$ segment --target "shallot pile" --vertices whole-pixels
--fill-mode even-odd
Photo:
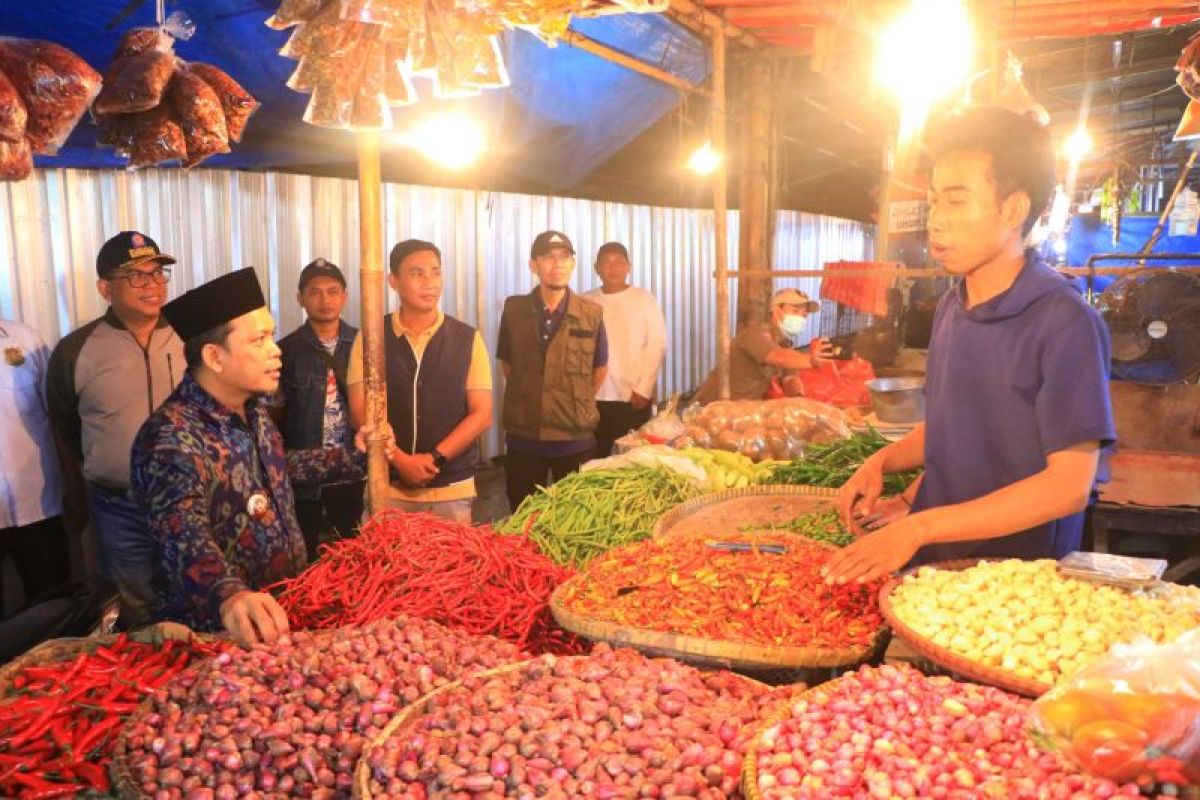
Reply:
[[[460,686],[432,699],[428,712],[371,747],[364,762],[371,797],[408,798],[476,796],[563,800],[570,797],[613,798],[686,796],[711,799],[738,796],[742,760],[755,723],[766,706],[784,701],[797,687],[772,690],[729,673],[705,673],[671,660],[646,658],[634,652],[599,645],[590,656],[557,658],[546,655],[513,671],[470,677]]]
[[[1075,800],[1138,795],[1137,786],[1084,776],[1055,754],[1041,752],[1026,731],[1030,702],[995,688],[956,682],[947,677],[927,677],[911,668],[886,665],[877,669],[867,667],[796,699],[787,718],[763,731],[757,741],[757,786],[765,800],[914,797],[1018,800],[1022,798],[1067,798]]]
[[[402,618],[353,629],[295,633],[270,645],[223,653],[202,668],[168,684],[166,694],[130,720],[125,732],[125,759],[143,794],[166,800],[201,797],[216,800],[239,797],[281,798],[300,796],[323,800],[349,797],[354,767],[368,737],[377,735],[398,711],[427,693],[474,670],[492,668],[519,659],[521,653],[510,644],[488,637],[471,637],[423,620]]]

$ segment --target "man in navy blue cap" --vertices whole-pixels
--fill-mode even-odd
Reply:
[[[134,627],[149,621],[154,598],[151,582],[151,552],[141,512],[129,496],[130,447],[140,426],[180,382],[185,368],[182,342],[161,313],[175,258],[161,251],[155,240],[138,231],[124,231],[106,241],[96,257],[97,289],[110,306],[103,316],[84,325],[58,342],[47,366],[47,406],[65,478],[64,518],[72,535],[79,534],[90,516],[101,579],[114,585],[121,597],[121,626]]]
[[[505,471],[508,497],[513,510],[540,485],[544,486],[576,470],[595,453],[595,433],[600,417],[595,397],[607,374],[608,348],[601,306],[570,291],[569,282],[575,266],[575,251],[567,235],[553,230],[538,234],[531,248],[530,269],[539,282],[531,293],[506,298],[496,350],[506,378],[503,417],[506,440]]]

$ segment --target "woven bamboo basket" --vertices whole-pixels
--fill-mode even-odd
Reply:
[[[703,495],[680,504],[664,514],[652,529],[652,538],[700,529],[716,534],[730,535],[739,533],[743,526],[761,525],[765,528],[784,523],[805,514],[832,508],[837,496],[837,490],[822,487],[789,485],[763,485],[722,491]]]
[[[559,586],[551,596],[550,607],[559,627],[594,641],[603,641],[615,646],[631,647],[647,655],[667,657],[701,666],[746,671],[813,669],[844,667],[861,663],[873,655],[886,639],[886,627],[881,626],[871,641],[859,646],[839,649],[815,647],[767,645],[711,639],[666,631],[658,631],[626,627],[613,622],[582,616],[565,607],[562,596],[573,580],[580,580],[582,576],[577,576]],[[815,541],[816,546],[829,546]],[[783,532],[784,536],[800,536]]]
[[[934,643],[913,629],[897,616],[891,602],[891,595],[908,573],[904,573],[889,580],[880,590],[880,609],[886,620],[896,634],[906,640],[914,649],[931,662],[954,675],[997,687],[1028,697],[1037,698],[1054,687],[1043,682],[1023,677],[1007,670],[979,663]],[[960,571],[976,566],[987,559],[961,559],[928,565],[941,570]]]
[[[352,800],[370,800],[373,796],[370,791],[370,768],[367,763],[368,755],[374,747],[384,743],[403,729],[414,725],[424,714],[428,713],[434,703],[440,697],[462,687],[462,681],[457,681],[446,685],[426,695],[400,712],[381,732],[364,747],[363,754],[356,767],[352,792]],[[530,660],[501,667],[480,673],[474,677],[484,678],[518,671],[526,668],[534,660]],[[764,686],[759,682],[741,675],[736,676],[749,684]],[[789,699],[794,700],[798,694]]]
[[[789,716],[792,704],[810,694],[822,686],[814,686],[789,698],[778,706],[775,711],[767,715],[759,729],[751,739],[744,758],[741,778],[743,795],[746,800],[762,800],[762,795],[757,786],[757,775],[758,743],[763,732],[774,725],[780,723]]]
[[[62,638],[42,642],[0,668],[0,698],[7,696],[11,688],[11,682],[21,670],[27,667],[54,663],[72,659],[84,652],[90,652],[98,647],[115,643],[118,637],[114,635]],[[146,643],[160,643],[169,638],[185,639],[193,633],[183,626],[161,624],[148,627],[131,634],[129,639]]]
[[[19,672],[27,667],[51,664],[71,660],[83,653],[90,652],[99,647],[112,645],[120,638],[114,634],[102,636],[63,638],[46,641],[32,648],[0,669],[0,698],[7,696],[12,688],[12,682]],[[157,644],[170,639],[185,640],[197,635],[184,626],[173,623],[162,623],[144,628],[129,635],[130,640],[144,643]],[[123,731],[116,741],[110,773],[113,783],[113,795],[120,797],[141,797],[140,793],[129,795],[123,787],[127,781],[129,786],[137,786],[132,783],[127,770],[122,771],[116,755],[124,740]]]

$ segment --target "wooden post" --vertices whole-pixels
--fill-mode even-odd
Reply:
[[[893,193],[894,149],[897,139],[889,130],[885,134],[881,157],[879,202],[874,259],[877,263],[889,261],[888,257],[890,241],[890,209]]]
[[[367,422],[375,424],[377,432],[386,420],[386,378],[384,364],[383,320],[385,307],[383,291],[384,281],[382,242],[380,149],[378,133],[369,132],[357,134],[360,249],[361,331],[362,329]],[[367,497],[369,514],[377,513],[387,507],[389,480],[384,438],[376,433],[368,442],[368,466]]]
[[[742,117],[739,159],[739,270],[769,270],[772,265],[770,187],[771,169],[771,62],[763,58],[752,58],[741,72],[741,95],[746,109]],[[772,286],[769,279],[747,276],[739,279],[738,314],[738,326],[767,317]]]
[[[726,97],[725,92],[726,44],[724,27],[713,27],[712,32],[712,99],[711,108],[712,146],[720,156],[720,162],[713,176],[713,187],[716,288],[717,375],[720,399],[728,399],[730,395],[729,372],[730,343],[729,298],[729,283],[727,257],[727,188]]]

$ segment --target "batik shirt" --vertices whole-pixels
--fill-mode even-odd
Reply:
[[[147,516],[148,526],[156,545],[157,619],[178,621],[198,631],[221,631],[220,605],[239,591],[256,590],[300,572],[306,563],[305,545],[294,511],[294,500],[281,435],[257,400],[247,403],[244,419],[209,395],[189,373],[162,406],[149,418],[136,437],[132,452],[131,492]],[[331,470],[352,463],[344,450],[316,450],[311,459],[292,459],[300,468]]]

